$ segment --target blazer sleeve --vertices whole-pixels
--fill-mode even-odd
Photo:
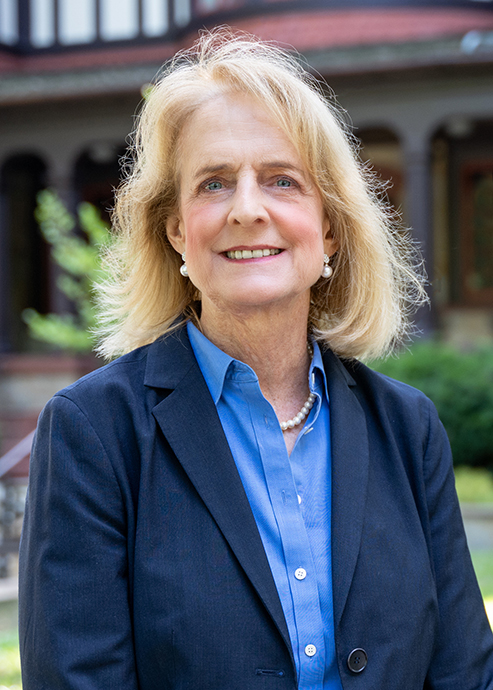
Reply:
[[[20,552],[19,612],[23,689],[28,690],[99,690],[106,688],[137,690],[137,685],[129,599],[127,555],[126,520],[121,485],[99,438],[84,412],[69,398],[59,395],[50,401],[41,416],[31,457],[29,486]]]
[[[424,457],[424,479],[426,490],[429,532],[428,539],[431,551],[431,560],[435,576],[440,619],[439,634],[425,686],[425,690],[493,690],[493,638],[467,546],[458,500],[456,494],[451,452],[447,436],[434,407],[430,404],[430,422],[428,440]]]

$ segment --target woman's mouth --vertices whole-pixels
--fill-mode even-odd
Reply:
[[[283,250],[279,249],[270,249],[267,248],[263,249],[245,250],[241,250],[229,251],[225,252],[228,259],[242,260],[256,258],[260,258],[279,254]]]

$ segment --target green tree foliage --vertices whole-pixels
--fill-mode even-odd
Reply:
[[[493,349],[485,347],[468,352],[462,352],[440,343],[431,341],[417,344],[397,358],[379,362],[372,368],[411,385],[423,391],[434,403],[449,436],[456,465],[484,466],[493,471]]]
[[[93,285],[105,278],[101,264],[101,251],[110,241],[111,236],[108,227],[94,207],[86,202],[78,206],[78,223],[75,217],[69,213],[55,192],[51,190],[43,190],[38,195],[35,215],[45,240],[51,245],[51,254],[54,261],[61,269],[57,282],[59,289],[70,299],[74,306],[74,313],[42,315],[33,309],[26,309],[23,313],[23,319],[27,323],[31,337],[73,353],[86,353],[92,350],[94,343],[93,330],[96,324],[96,320]],[[74,232],[78,224],[80,232]]]

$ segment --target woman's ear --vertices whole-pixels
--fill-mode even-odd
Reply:
[[[167,220],[166,225],[166,233],[169,241],[173,248],[181,255],[185,250],[185,237],[182,231],[179,217],[175,215],[171,215]]]
[[[324,235],[324,251],[329,257],[333,255],[340,247],[338,240],[333,237],[331,229],[330,223],[327,216],[324,221],[323,227]]]

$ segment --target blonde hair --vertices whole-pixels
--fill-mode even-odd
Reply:
[[[101,354],[110,358],[156,340],[186,318],[194,318],[197,292],[190,280],[180,275],[181,258],[167,240],[166,221],[178,208],[177,149],[182,126],[203,103],[219,95],[241,93],[259,101],[283,129],[298,150],[320,192],[333,236],[340,246],[332,262],[334,273],[330,280],[320,279],[312,288],[309,327],[316,338],[342,357],[374,358],[387,352],[409,332],[409,312],[427,300],[422,279],[416,269],[412,241],[394,222],[378,192],[378,183],[359,161],[355,145],[339,111],[293,55],[254,38],[222,29],[203,34],[191,49],[180,53],[166,66],[144,103],[134,137],[132,166],[118,192],[114,214],[115,240],[106,258],[111,278],[99,287]]]

